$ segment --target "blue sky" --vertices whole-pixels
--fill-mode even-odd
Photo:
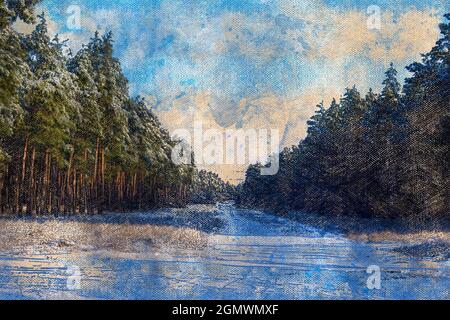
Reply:
[[[142,94],[161,95],[158,99],[165,99],[164,94],[174,97],[184,94],[186,90],[222,89],[233,95],[235,100],[244,96],[262,94],[269,92],[282,95],[294,95],[313,84],[318,69],[324,65],[333,64],[333,61],[323,61],[327,57],[319,56],[315,59],[306,59],[293,48],[283,35],[295,28],[300,31],[305,25],[305,19],[289,9],[283,9],[283,4],[292,4],[305,14],[316,12],[322,8],[344,14],[356,10],[364,13],[369,5],[378,4],[382,10],[394,12],[394,22],[397,16],[412,9],[428,12],[433,8],[441,15],[449,5],[447,1],[431,0],[377,0],[342,1],[328,0],[323,1],[233,0],[193,0],[189,1],[167,0],[104,0],[100,1],[84,0],[45,0],[43,6],[49,10],[51,18],[58,24],[60,32],[78,36],[86,41],[94,26],[84,27],[78,31],[68,30],[66,26],[67,15],[65,11],[69,5],[78,4],[82,11],[82,22],[88,19],[98,23],[98,28],[102,30],[112,29],[115,35],[117,57],[124,61],[124,70],[130,81],[132,94]],[[204,60],[192,59],[192,53],[197,54],[202,50],[208,50],[208,44],[222,38],[225,31],[230,31],[230,36],[244,36],[254,46],[266,51],[268,46],[273,46],[274,54],[270,57],[262,57],[254,50],[254,56],[242,53],[241,43],[235,39],[225,39],[226,49],[219,52],[212,50]],[[378,61],[372,61],[355,51],[347,60],[352,58],[379,73],[383,68],[378,68]],[[401,61],[392,56],[400,69],[413,58],[418,58],[417,53],[413,52],[414,57],[407,57]],[[239,30],[236,35],[232,34],[233,14],[238,15]],[[301,36],[296,39],[304,52],[311,45]],[[163,80],[164,85],[177,86],[170,92],[163,93],[158,82]],[[375,87],[380,79],[379,75],[373,77],[369,84]],[[196,39],[195,33],[204,32],[204,39]],[[318,14],[318,25],[326,23],[327,15],[322,22]],[[166,79],[160,79],[160,72],[164,72]],[[253,23],[262,26],[259,30]],[[219,26],[220,22],[230,26]],[[222,79],[216,79],[219,73]],[[133,50],[139,53],[133,55]]]

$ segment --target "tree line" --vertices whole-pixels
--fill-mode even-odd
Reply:
[[[57,36],[51,39],[48,32],[46,19],[43,14],[39,16],[34,31],[27,35],[16,32],[11,25],[19,18],[28,23],[34,22],[32,6],[39,1],[0,1],[0,214],[74,214],[101,213],[105,211],[141,210],[162,205],[185,205],[189,199],[189,194],[197,171],[194,165],[175,165],[171,160],[172,150],[178,142],[173,140],[141,97],[131,98],[128,92],[128,82],[122,71],[119,61],[113,56],[113,38],[110,32],[101,36],[97,33],[76,55],[67,50],[66,41],[61,41]]]
[[[397,72],[392,64],[386,72],[382,92],[376,93],[371,90],[365,95],[360,93],[356,87],[348,88],[339,101],[334,100],[328,108],[319,103],[315,115],[309,120],[307,137],[297,145],[280,152],[280,172],[274,176],[260,176],[261,163],[248,168],[245,181],[240,187],[239,200],[240,205],[273,209],[279,211],[293,210],[340,215],[349,214],[368,216],[401,217],[427,220],[436,217],[449,217],[449,187],[450,91],[450,22],[440,24],[441,36],[430,52],[422,56],[422,61],[414,63],[406,68],[413,75],[405,81],[403,88],[397,79]],[[450,14],[446,14],[445,19],[450,21]]]
[[[217,202],[221,202],[235,199],[237,195],[235,186],[234,186],[227,182],[225,182],[220,178],[218,174],[204,170],[197,171],[197,169],[190,187],[189,198],[189,203],[206,204],[216,204]]]

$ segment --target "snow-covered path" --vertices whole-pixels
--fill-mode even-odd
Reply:
[[[129,220],[148,220],[150,224],[158,217],[158,223],[205,230],[206,244],[200,248],[182,248],[175,246],[156,246],[141,244],[132,246],[133,250],[117,250],[102,244],[88,248],[82,247],[69,250],[63,246],[50,254],[41,249],[31,247],[21,253],[0,252],[0,297],[8,299],[23,298],[52,298],[149,299],[406,299],[449,299],[450,277],[448,260],[419,258],[401,253],[397,249],[404,244],[390,242],[368,243],[351,240],[337,233],[326,232],[294,221],[256,211],[229,209],[215,210],[211,208],[216,224],[205,218],[205,212],[195,215],[195,211],[190,210],[188,222],[183,220],[183,210],[167,210],[158,213],[128,214]],[[367,287],[367,268],[372,265],[380,266],[381,288],[372,290]]]

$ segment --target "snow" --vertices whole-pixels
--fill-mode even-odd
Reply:
[[[399,240],[391,241],[349,238],[338,232],[320,228],[253,210],[240,210],[226,207],[219,210],[213,206],[192,206],[185,209],[163,209],[150,212],[71,218],[43,218],[39,221],[30,220],[0,219],[2,230],[0,252],[0,297],[7,299],[23,298],[70,299],[330,299],[449,299],[450,278],[448,256],[440,254],[427,256],[420,253],[448,247],[449,237],[440,239],[436,248],[430,250],[430,240],[423,239],[422,244]],[[381,290],[369,290],[366,285],[369,265],[378,265],[381,269]],[[81,274],[80,290],[70,290],[67,286],[69,266],[77,266]]]

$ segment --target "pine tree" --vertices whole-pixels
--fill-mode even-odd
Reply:
[[[30,70],[25,62],[26,55],[26,51],[22,44],[23,37],[10,30],[0,30],[0,175],[3,173],[7,162],[10,156],[7,144],[8,138],[12,136],[16,125],[21,119],[23,112],[19,103],[20,97],[19,93],[21,84],[27,78],[31,76]]]
[[[318,109],[315,111],[315,115],[314,115],[307,121],[308,127],[308,133],[309,135],[320,134],[321,130],[322,122],[324,120],[325,110],[324,106],[323,101],[315,107]]]
[[[365,102],[355,85],[352,89],[347,88],[345,93],[340,103],[340,109],[342,114],[342,118],[345,126],[351,126],[359,122],[362,118],[366,111],[367,107]]]
[[[38,16],[40,21],[33,32],[25,40],[26,47],[28,52],[28,64],[33,76],[24,84],[22,95],[22,106],[26,113],[23,126],[19,127],[18,143],[23,146],[21,176],[21,181],[15,189],[23,195],[19,205],[19,212],[26,205],[28,213],[41,213],[58,212],[59,206],[56,191],[61,189],[60,171],[67,166],[67,154],[74,148],[70,143],[70,135],[75,126],[71,119],[78,113],[79,106],[72,91],[67,88],[75,88],[73,77],[66,69],[66,60],[63,54],[61,44],[57,37],[53,41],[49,39],[45,15]],[[34,194],[40,199],[38,203],[27,203],[26,198],[32,198]],[[29,181],[26,182],[24,178],[27,172]],[[39,171],[43,174],[38,176]]]
[[[408,205],[405,210],[411,216],[427,218],[445,215],[449,212],[449,204],[450,192],[448,187],[450,180],[448,171],[450,155],[449,147],[450,117],[450,55],[449,51],[450,41],[450,14],[444,15],[448,21],[440,25],[441,37],[431,51],[423,56],[422,62],[414,63],[407,67],[408,71],[412,72],[413,76],[407,80],[404,91],[406,96],[405,102],[407,109],[405,115],[409,124],[405,145],[404,164],[404,171],[402,183],[402,192]]]

